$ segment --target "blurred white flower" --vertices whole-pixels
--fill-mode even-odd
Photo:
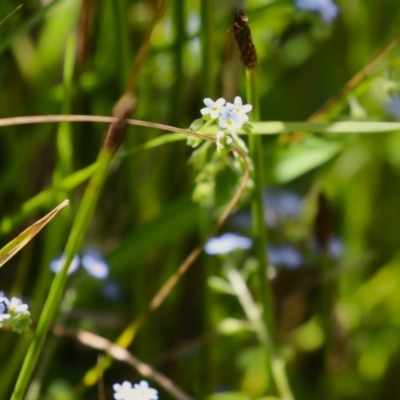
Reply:
[[[63,265],[63,261],[64,259],[62,255],[50,262],[50,267],[51,271],[57,274],[60,272]],[[73,273],[78,269],[80,262],[79,256],[75,256],[72,261],[69,267],[68,271],[68,275],[69,275]]]
[[[208,240],[205,246],[205,252],[210,255],[226,254],[238,249],[248,249],[252,247],[252,240],[246,237],[242,236],[232,233],[226,233],[218,237],[214,237]]]
[[[109,272],[109,268],[107,263],[103,257],[102,257],[101,253],[95,250],[91,249],[87,249],[83,252],[82,261],[82,265],[90,275],[98,279],[104,279],[108,276]]]
[[[331,22],[337,17],[339,10],[337,5],[331,0],[296,0],[296,4],[299,9],[306,11],[312,11],[318,13],[323,21],[327,22]]]

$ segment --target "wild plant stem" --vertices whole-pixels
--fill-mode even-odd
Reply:
[[[241,274],[232,266],[228,264],[226,270],[228,279],[240,302],[248,320],[251,325],[261,344],[267,349],[268,353],[269,367],[279,393],[280,399],[285,400],[294,400],[286,374],[284,360],[279,356],[269,333],[261,316],[260,309],[254,301],[250,292]]]
[[[201,29],[200,33],[201,41],[202,62],[201,67],[201,78],[202,98],[210,97],[214,99],[215,95],[214,73],[215,69],[214,32],[214,0],[201,0]],[[210,365],[210,360],[217,358],[218,356],[215,349],[208,347],[205,351],[201,353],[200,365],[201,371],[207,371],[205,382],[201,390],[196,393],[198,397],[203,398],[210,392],[215,378],[211,372]],[[212,306],[214,298],[206,284],[203,284],[201,289],[202,291],[201,295],[204,299],[204,305],[202,317],[202,329],[207,332],[212,328],[215,311]],[[198,219],[199,221],[199,232],[201,239],[205,238],[212,227],[213,222],[212,211],[212,207],[204,205],[199,207]],[[213,272],[213,260],[203,255],[202,262],[204,266],[203,271],[203,279],[204,283]]]
[[[263,308],[263,314],[261,317],[253,312],[250,316],[260,340],[264,345],[269,353],[270,370],[281,398],[285,400],[293,400],[294,398],[291,392],[289,383],[284,366],[284,362],[277,351],[274,343],[275,337],[272,292],[271,286],[267,274],[268,265],[267,244],[267,233],[264,212],[265,202],[263,196],[263,190],[265,183],[263,177],[264,162],[261,137],[258,135],[249,134],[249,152],[254,164],[254,169],[253,176],[255,183],[255,191],[251,206],[252,210],[252,228],[255,241],[257,258],[259,264],[258,273],[261,301]],[[254,67],[253,69],[246,69],[247,93],[247,102],[253,105],[252,116],[253,121],[260,121],[259,97],[257,87],[257,71]],[[252,301],[250,294],[248,302]]]
[[[263,190],[265,183],[263,177],[263,162],[262,141],[259,135],[249,134],[249,152],[254,164],[253,178],[255,183],[255,192],[251,203],[252,215],[252,229],[256,247],[256,252],[259,265],[259,282],[262,304],[264,309],[263,318],[269,333],[273,336],[274,329],[272,297],[270,281],[267,276],[268,261],[267,250],[267,234],[264,213],[264,207]],[[257,91],[257,78],[256,69],[252,70],[246,69],[247,93],[247,102],[253,105],[251,116],[253,121],[259,121],[260,117],[258,92]]]
[[[74,257],[79,252],[83,238],[93,214],[101,188],[106,176],[107,171],[113,155],[110,151],[103,150],[99,153],[98,162],[98,168],[89,183],[85,192],[67,242],[64,257],[63,266],[60,272],[55,278],[53,282],[38,323],[37,328],[21,369],[19,376],[12,395],[11,400],[22,400],[34,368],[59,305],[66,284],[68,268]]]

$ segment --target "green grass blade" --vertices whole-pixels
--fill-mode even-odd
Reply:
[[[99,155],[98,162],[98,168],[89,183],[86,189],[71,231],[66,247],[64,255],[63,267],[59,274],[55,277],[38,323],[33,339],[26,356],[11,398],[11,400],[22,400],[32,373],[59,304],[66,283],[68,268],[74,257],[79,251],[85,233],[91,220],[109,166],[112,158],[113,152],[102,150]]]
[[[55,208],[44,217],[29,227],[25,230],[19,235],[0,250],[0,267],[5,263],[28,243],[35,236],[39,233],[42,228],[46,225],[64,208],[68,205],[70,201],[66,200]]]
[[[400,130],[400,122],[355,122],[351,121],[324,123],[291,122],[273,121],[269,122],[256,122],[252,124],[254,128],[252,133],[261,134],[277,134],[294,132],[299,131],[314,133],[339,134],[363,134],[391,132]]]

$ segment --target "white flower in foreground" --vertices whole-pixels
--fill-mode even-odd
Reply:
[[[237,114],[238,118],[242,120],[244,122],[248,122],[249,118],[247,114],[248,113],[252,110],[252,105],[248,104],[244,105],[243,104],[241,97],[237,96],[236,96],[233,103],[226,102],[226,107],[231,113],[234,112]]]
[[[244,122],[243,117],[235,112],[231,112],[227,111],[229,112],[224,112],[221,116],[219,120],[219,127],[225,129],[226,129],[231,132],[235,132],[242,127]]]
[[[28,309],[28,305],[22,303],[22,302],[23,301],[16,297],[13,297],[9,303],[8,307],[8,311],[12,313],[10,314],[20,314],[24,312]]]
[[[226,100],[222,98],[220,98],[214,102],[213,100],[209,98],[205,98],[204,103],[207,107],[201,109],[200,111],[203,116],[210,116],[211,119],[217,119],[225,110],[224,103],[225,105]]]
[[[133,394],[133,390],[132,385],[129,381],[125,381],[121,384],[117,384],[119,383],[113,385],[113,388],[115,392],[114,395],[114,399],[119,400],[129,400],[134,399]]]
[[[157,390],[150,387],[147,381],[142,380],[139,384],[134,384],[133,388],[132,385],[129,381],[125,381],[121,384],[114,384],[113,388],[115,392],[114,395],[114,399],[119,400],[158,400],[158,394]]]
[[[142,400],[158,400],[158,394],[157,390],[150,387],[147,381],[142,380],[139,384],[135,384],[134,387],[133,391],[135,392],[133,399]]]
[[[218,237],[214,237],[208,240],[205,246],[205,252],[210,255],[226,254],[238,249],[248,249],[252,247],[252,240],[246,237],[242,236],[232,233],[226,233]]]

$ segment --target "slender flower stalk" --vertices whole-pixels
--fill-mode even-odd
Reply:
[[[226,268],[227,277],[245,313],[247,318],[259,340],[261,344],[265,346],[269,351],[270,369],[280,396],[281,400],[294,400],[286,374],[284,360],[279,356],[269,333],[262,318],[260,309],[255,302],[241,274],[232,266],[227,263]]]
[[[270,285],[266,272],[268,265],[267,254],[265,250],[267,246],[267,239],[264,214],[263,193],[264,182],[263,177],[263,158],[261,137],[258,135],[249,134],[249,152],[254,164],[254,169],[253,176],[255,184],[255,193],[252,202],[252,225],[253,235],[255,240],[257,257],[259,264],[259,276],[262,300],[264,308],[264,320],[267,328],[273,337],[273,330],[272,299]],[[243,11],[239,10],[236,15],[234,23],[234,35],[239,48],[240,56],[246,68],[247,92],[247,101],[253,105],[251,113],[253,121],[259,121],[260,117],[259,108],[259,99],[257,91],[257,76],[256,72],[257,60],[257,55],[255,47],[252,40],[250,28],[247,23],[248,20]],[[235,103],[233,106],[234,109],[242,110],[241,104]]]
[[[258,321],[256,325],[260,340],[266,347],[270,354],[270,368],[276,385],[282,399],[289,400],[293,399],[289,384],[284,367],[284,361],[280,357],[275,346],[274,321],[271,285],[267,275],[268,264],[267,247],[267,232],[265,223],[263,193],[264,182],[263,173],[264,163],[261,136],[249,133],[249,152],[254,164],[253,178],[255,185],[255,192],[251,203],[252,215],[252,230],[255,243],[255,248],[259,265],[258,271],[259,283],[263,313],[262,319],[250,315],[249,320]],[[247,94],[247,102],[253,105],[251,116],[253,121],[260,121],[259,95],[257,89],[257,55],[248,24],[248,20],[243,11],[239,10],[236,15],[234,25],[234,35],[239,48],[240,56],[246,68]],[[241,104],[234,104],[235,108],[241,110]],[[259,326],[263,320],[263,330]]]

